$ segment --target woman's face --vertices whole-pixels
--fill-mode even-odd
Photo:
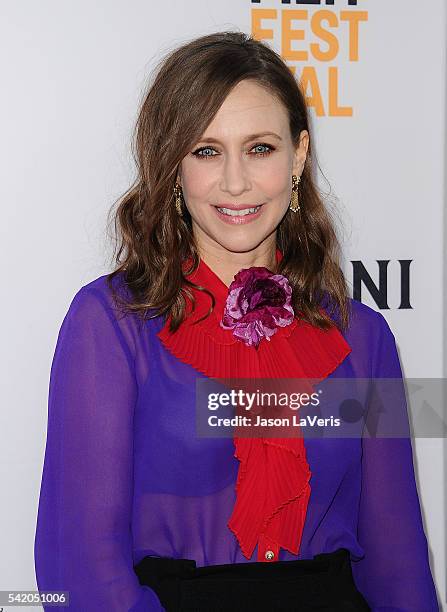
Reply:
[[[276,244],[276,229],[285,214],[295,214],[288,211],[292,187],[292,174],[300,175],[305,161],[308,144],[308,133],[304,129],[301,133],[299,147],[295,149],[291,140],[287,112],[279,101],[254,81],[246,80],[239,83],[228,96],[201,138],[180,164],[178,182],[182,187],[184,200],[192,218],[193,231],[200,252],[215,251],[245,252],[257,250],[263,246]],[[243,211],[260,206],[257,212],[242,216],[231,216],[229,209],[219,213],[218,208],[237,208]]]

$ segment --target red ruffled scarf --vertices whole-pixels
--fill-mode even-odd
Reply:
[[[234,336],[231,330],[221,329],[220,324],[228,295],[228,286],[201,260],[198,269],[188,277],[193,282],[210,290],[217,301],[212,314],[196,325],[191,324],[210,310],[211,298],[202,291],[193,290],[196,301],[196,310],[192,315],[188,298],[188,316],[175,333],[169,332],[170,316],[157,335],[169,351],[179,359],[211,378],[270,379],[285,378],[323,380],[341,363],[352,349],[337,328],[322,331],[296,316],[290,325],[279,327],[269,341],[263,340],[257,349],[246,345]],[[257,561],[277,562],[281,546],[293,554],[298,554],[311,490],[309,482],[312,475],[306,459],[305,443],[302,437],[272,438],[235,437],[235,456],[240,462],[236,486],[237,499],[228,525],[238,540],[244,556],[250,560],[257,543],[258,547]],[[277,263],[283,257],[278,248],[276,253]]]

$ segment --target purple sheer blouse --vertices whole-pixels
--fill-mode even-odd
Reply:
[[[51,370],[48,406],[48,427],[34,547],[36,575],[39,590],[69,590],[70,610],[78,612],[143,612],[164,610],[154,590],[140,584],[132,567],[147,555],[195,559],[198,566],[256,561],[257,550],[246,560],[227,524],[235,502],[235,485],[239,466],[232,438],[199,438],[195,431],[195,380],[205,376],[171,354],[156,335],[165,323],[161,316],[143,323],[136,315],[121,315],[113,302],[104,275],[81,288],[74,297],[60,329]],[[310,500],[298,556],[281,549],[279,560],[307,559],[345,546],[350,551],[354,580],[374,612],[439,611],[429,560],[416,484],[410,438],[305,438],[307,458],[312,474]],[[402,374],[393,334],[382,314],[352,299],[352,323],[343,335],[353,350],[332,374],[332,378],[402,378]],[[123,292],[120,275],[114,281]],[[406,411],[405,401],[396,410]]]

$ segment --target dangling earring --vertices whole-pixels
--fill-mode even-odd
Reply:
[[[182,190],[179,184],[177,182],[174,187],[175,205],[177,212],[179,216],[183,216],[182,209]]]
[[[293,182],[292,188],[291,201],[289,207],[294,213],[300,211],[300,207],[298,199],[298,183],[300,182],[301,178],[300,176],[292,175],[292,184]]]

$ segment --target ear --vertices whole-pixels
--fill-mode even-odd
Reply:
[[[306,160],[309,143],[309,135],[306,130],[302,130],[300,134],[299,141],[298,145],[295,150],[293,165],[293,174],[300,176],[303,170],[304,165]]]

